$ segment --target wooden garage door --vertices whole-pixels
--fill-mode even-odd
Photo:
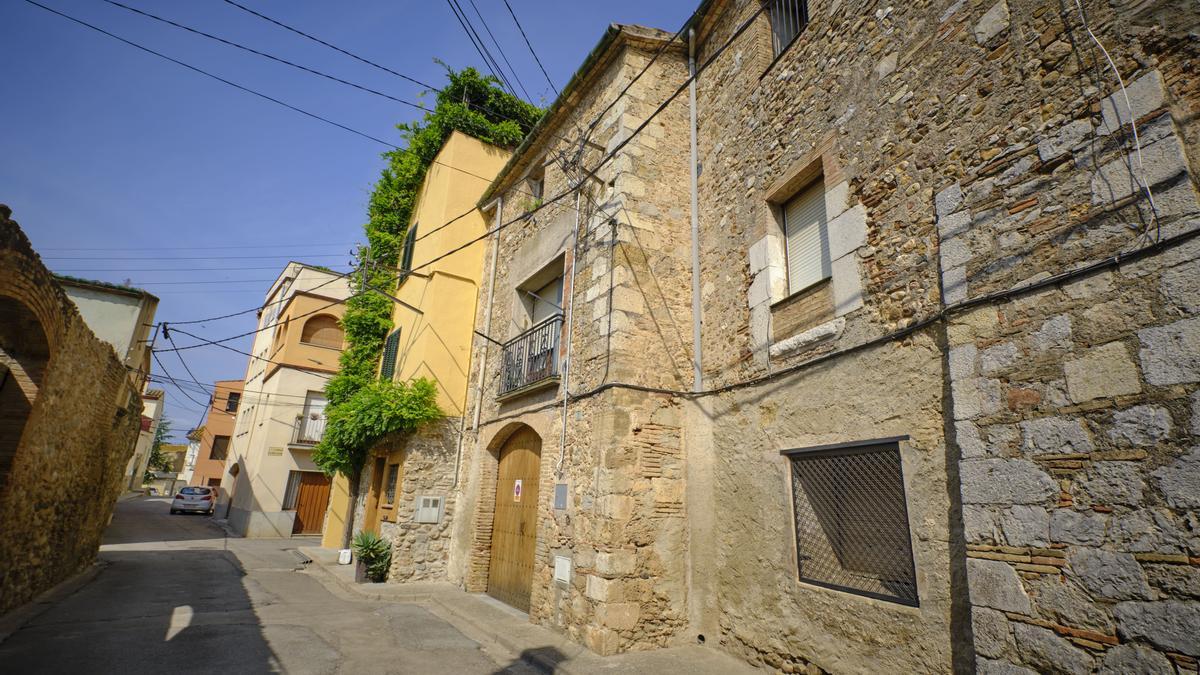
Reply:
[[[529,612],[536,538],[536,527],[541,441],[539,436],[530,429],[522,429],[507,441],[501,450],[499,461],[495,512],[491,545],[491,560],[489,572],[488,594],[518,609]]]
[[[296,513],[293,530],[293,534],[317,534],[321,533],[329,499],[331,482],[329,477],[320,472],[302,472],[300,480],[296,505]]]

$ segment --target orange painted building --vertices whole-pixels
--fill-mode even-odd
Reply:
[[[200,444],[190,485],[216,487],[220,485],[233,434],[237,412],[241,402],[244,383],[242,380],[225,380],[214,382],[214,394],[211,400],[201,432]]]

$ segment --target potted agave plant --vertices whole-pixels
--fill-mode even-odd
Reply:
[[[355,579],[357,583],[386,581],[391,560],[391,552],[389,543],[374,533],[363,530],[354,539],[352,545],[356,560]]]

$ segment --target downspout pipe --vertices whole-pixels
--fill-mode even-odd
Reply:
[[[698,205],[698,178],[699,172],[697,138],[696,70],[695,51],[695,28],[688,28],[688,46],[690,134],[690,210],[691,232],[692,280],[693,355],[693,365],[694,371],[693,392],[703,391],[701,332],[702,333],[701,282]]]

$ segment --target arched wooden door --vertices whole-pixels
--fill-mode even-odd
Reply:
[[[525,428],[518,431],[506,441],[500,452],[499,461],[495,510],[491,543],[491,559],[489,571],[488,594],[518,609],[529,612],[535,552],[541,440],[531,429]]]

